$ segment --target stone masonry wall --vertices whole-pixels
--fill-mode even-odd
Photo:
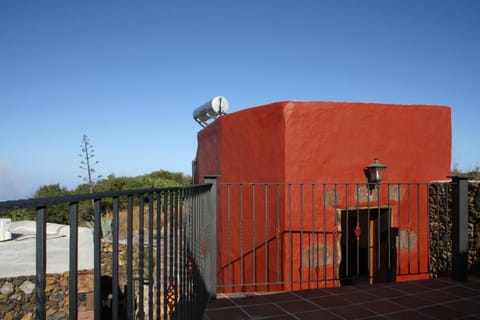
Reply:
[[[4,278],[0,279],[0,319],[9,320],[23,319],[35,319],[35,293],[35,276],[21,276],[12,278]],[[47,319],[55,320],[67,318],[69,306],[68,295],[68,288],[69,274],[66,272],[61,274],[50,274],[46,276],[46,305]],[[85,311],[92,307],[91,302],[88,296],[93,290],[93,271],[80,271],[78,275],[78,308],[79,312]]]
[[[35,276],[18,276],[20,277],[0,278],[0,320],[20,320],[35,319]],[[69,309],[68,289],[69,285],[69,272],[58,274],[47,274],[46,279],[46,311],[48,320],[68,319]],[[93,310],[93,277],[94,279],[93,270],[84,270],[78,272],[78,309],[79,313]],[[102,275],[106,275],[111,276],[112,246],[112,242],[102,242]],[[126,262],[127,250],[126,245],[119,244],[119,285],[122,291],[126,281]],[[138,269],[138,248],[134,245],[133,262],[134,274]]]
[[[430,232],[429,236],[431,260],[430,263],[430,271],[435,276],[445,272],[450,272],[452,269],[451,258],[452,260],[452,204],[451,187],[449,183],[436,183],[429,186],[429,210]],[[469,212],[468,223],[469,242],[468,257],[468,262],[472,272],[478,272],[480,264],[480,181],[470,181],[468,191],[468,208]]]

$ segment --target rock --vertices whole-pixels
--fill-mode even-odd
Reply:
[[[14,300],[21,301],[22,299],[22,294],[17,292],[17,293],[12,294],[9,299],[10,300]]]
[[[46,278],[46,284],[45,291],[48,292],[46,293],[55,291],[56,286],[57,288],[58,283],[56,278],[52,276],[50,276]]]
[[[56,293],[52,293],[49,297],[50,302],[51,301],[58,302],[64,300],[66,294],[63,292],[54,292]]]
[[[60,281],[60,285],[63,287],[67,287],[69,283],[69,279],[68,274],[66,276],[64,273],[63,277],[61,277]]]
[[[5,312],[13,311],[19,306],[13,303],[8,303],[10,304],[5,304],[8,306],[5,308]]]
[[[7,295],[7,296],[13,293],[15,289],[14,290],[14,286],[12,282],[6,281],[0,290],[0,293],[3,295]]]
[[[55,320],[66,319],[67,317],[66,318],[66,313],[62,311],[59,311],[55,313],[50,317],[51,320]]]
[[[4,320],[12,320],[14,319],[14,315],[11,313],[7,313],[6,315],[5,313]]]
[[[33,314],[31,313],[27,313],[29,314],[25,314],[21,319],[22,320],[33,320]]]
[[[24,281],[20,287],[20,290],[24,292],[27,295],[33,294],[32,293],[35,288],[35,284],[32,282],[28,280],[26,281]]]
[[[46,314],[47,318],[50,318],[56,311],[56,309],[52,308],[54,306],[49,306],[47,302],[46,309]]]
[[[3,302],[8,301],[8,296],[6,295],[0,294],[0,302]]]
[[[33,311],[34,311],[34,303],[29,303],[31,304],[26,304],[22,305],[22,312],[25,314],[29,313]]]

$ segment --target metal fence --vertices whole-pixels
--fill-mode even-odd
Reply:
[[[47,298],[46,294],[47,224],[49,207],[68,204],[70,221],[69,256],[69,319],[78,319],[78,218],[80,205],[93,205],[93,229],[94,319],[200,319],[210,298],[221,292],[277,291],[338,286],[364,281],[371,283],[425,279],[444,270],[450,270],[461,278],[466,269],[465,257],[466,215],[466,179],[444,184],[416,183],[387,183],[372,185],[361,183],[218,183],[213,179],[205,179],[206,184],[184,187],[120,191],[50,198],[0,202],[0,217],[14,209],[33,207],[36,211],[36,319],[46,319]],[[109,240],[103,239],[106,231],[101,219],[111,212],[111,236]],[[111,244],[111,253],[107,258],[101,253],[104,243]],[[126,250],[125,265],[120,263],[121,247]],[[126,227],[125,238],[121,238],[122,224]],[[127,218],[121,220],[122,211]]]
[[[50,198],[0,202],[0,217],[10,210],[24,208],[36,208],[36,319],[46,319],[47,298],[45,292],[46,283],[47,237],[46,230],[49,206],[68,203],[70,222],[69,257],[69,319],[77,319],[78,315],[77,275],[78,271],[78,224],[79,204],[93,202],[94,319],[174,319],[200,319],[208,301],[215,292],[215,252],[215,185],[205,184],[183,187],[109,192]],[[111,261],[102,261],[102,218],[106,210],[111,212]],[[119,246],[126,246],[126,267],[119,264]],[[119,239],[121,224],[126,224],[126,239]],[[126,211],[126,222],[119,219],[121,210]]]
[[[432,206],[433,202],[443,201],[438,190],[433,195],[430,183],[387,183],[376,185],[367,185],[363,183],[220,183],[219,187],[218,237],[217,286],[219,292],[279,291],[344,285],[364,281],[371,283],[401,281],[430,278],[435,271],[431,267],[431,255],[444,255],[443,248],[436,243],[434,253],[430,252],[431,241],[439,241],[439,233],[428,217],[442,218],[446,214],[441,206]],[[449,184],[442,188],[451,188]]]

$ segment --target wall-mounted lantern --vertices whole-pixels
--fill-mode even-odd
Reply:
[[[384,172],[387,167],[386,165],[379,163],[377,158],[375,158],[375,162],[374,163],[367,166],[364,170],[367,180],[368,186],[370,191],[374,189],[376,185],[380,183],[381,182],[383,178]]]

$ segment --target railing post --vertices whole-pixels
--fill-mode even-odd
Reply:
[[[70,235],[69,248],[69,320],[78,320],[78,310],[77,306],[78,294],[78,231],[78,203],[70,203],[70,230],[69,237]]]
[[[452,279],[460,281],[468,281],[468,258],[467,254],[468,250],[468,177],[456,177],[452,177],[452,238]]]
[[[216,277],[217,249],[217,237],[216,233],[217,227],[216,223],[217,207],[217,177],[213,176],[206,176],[203,181],[208,184],[212,184],[210,191],[207,196],[206,203],[206,216],[201,219],[207,219],[206,221],[211,228],[206,232],[210,232],[208,236],[211,242],[209,244],[209,253],[208,270],[205,270],[205,284],[208,292],[211,299],[216,299],[216,288],[217,284]]]
[[[46,207],[41,207],[36,209],[36,282],[35,286],[36,290],[36,319],[41,320],[45,320],[46,318],[46,266],[47,250],[46,245],[47,211]]]

